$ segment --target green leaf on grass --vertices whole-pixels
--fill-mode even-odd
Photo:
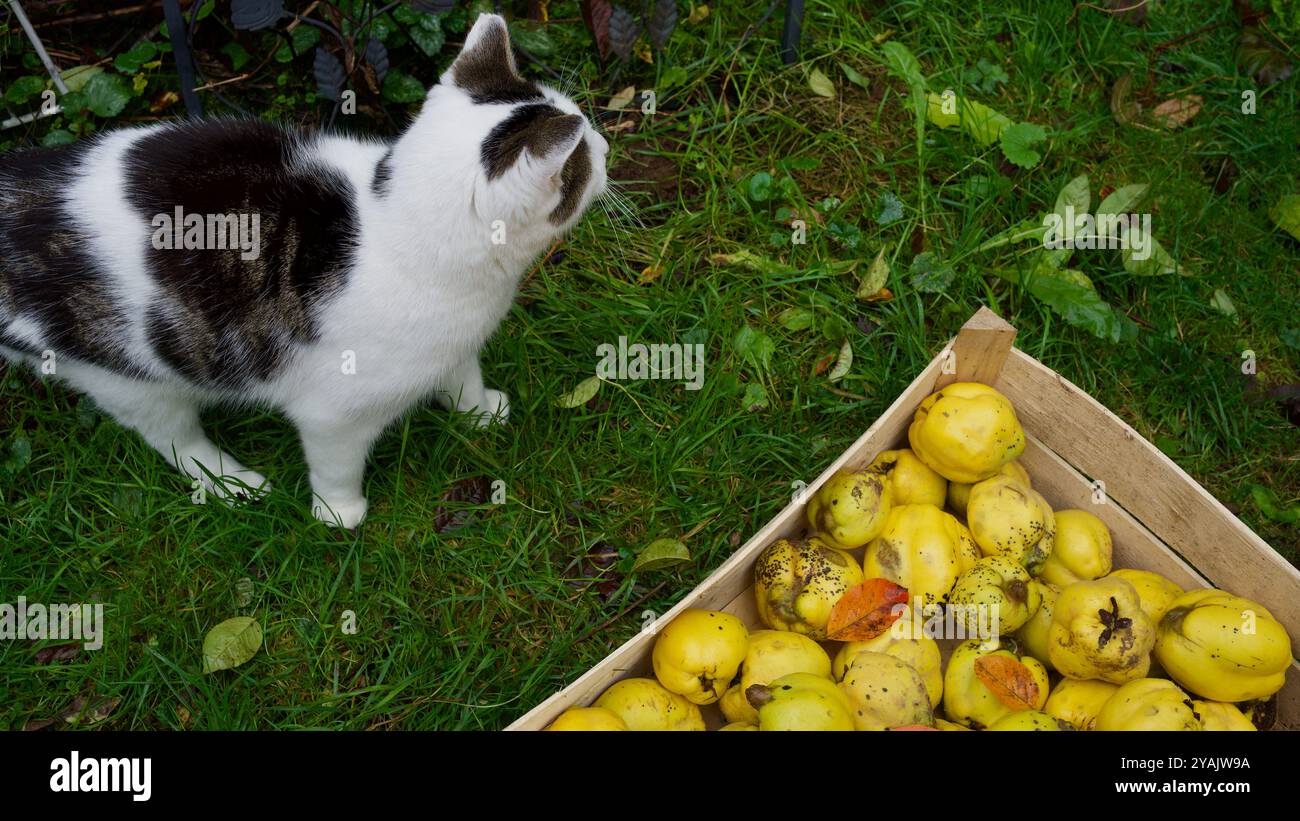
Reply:
[[[1300,241],[1300,195],[1284,195],[1270,210],[1269,214],[1275,225],[1289,233],[1296,239]]]
[[[1223,314],[1235,320],[1239,318],[1234,304],[1226,292],[1222,289],[1216,289],[1213,294],[1210,303],[1211,307]]]
[[[208,632],[203,643],[203,672],[208,673],[240,666],[253,658],[261,647],[263,638],[262,630],[257,621],[249,617],[235,617],[218,624]]]
[[[62,72],[63,81],[69,92],[77,92],[84,88],[91,79],[105,71],[101,66],[79,65]]]
[[[1148,188],[1147,184],[1133,184],[1119,188],[1112,192],[1103,199],[1096,212],[1096,216],[1126,214],[1130,213],[1145,194]]]
[[[755,202],[765,202],[771,198],[773,189],[773,181],[770,173],[764,171],[756,173],[750,177],[746,188],[749,199]]]
[[[959,127],[983,148],[997,141],[1005,130],[1012,125],[1012,121],[1008,118],[990,107],[975,101],[946,94],[928,93],[926,100],[926,113],[929,121],[942,128],[954,128]]]
[[[866,77],[848,65],[840,62],[839,64],[846,78],[852,83],[865,90],[869,90],[869,82]]]
[[[777,322],[788,330],[795,331],[801,331],[811,327],[816,318],[813,311],[807,308],[799,307],[790,307],[777,316]]]
[[[854,296],[860,300],[865,300],[879,293],[887,284],[890,271],[888,262],[884,258],[885,249],[882,247],[874,259],[867,272],[863,277]]]
[[[1124,269],[1130,273],[1141,276],[1153,276],[1173,274],[1189,275],[1187,271],[1176,263],[1172,257],[1154,237],[1148,234],[1144,239],[1149,246],[1146,250],[1146,255],[1144,259],[1136,259],[1136,250],[1127,242],[1121,249],[1121,255]]]
[[[909,269],[912,286],[924,293],[940,293],[947,289],[955,277],[955,269],[937,253],[927,251],[917,255],[913,260]]]
[[[981,252],[993,249],[1017,242],[1028,241],[1039,243],[1043,241],[1047,229],[1042,220],[1026,220],[997,234],[980,245],[975,251]]]
[[[776,349],[775,343],[769,335],[747,325],[738,332],[733,341],[733,346],[737,353],[760,371],[767,371]]]
[[[233,70],[237,72],[252,58],[249,52],[237,41],[232,40],[223,45],[220,52],[230,58]]]
[[[668,538],[664,538],[652,542],[639,551],[635,562],[632,568],[633,573],[659,570],[679,565],[690,561],[690,553],[686,546],[679,540]]]
[[[828,379],[832,382],[836,382],[840,380],[849,373],[853,362],[853,354],[851,340],[846,339],[841,346],[834,366],[828,375]]]
[[[762,384],[755,382],[747,385],[742,402],[744,409],[750,412],[754,412],[766,409],[769,405],[768,395]]]
[[[1032,123],[1017,123],[1001,130],[1000,143],[1004,156],[1012,163],[1022,168],[1031,168],[1039,163],[1043,156],[1033,147],[1046,140],[1046,132],[1042,127]]]
[[[903,214],[903,204],[899,198],[891,192],[887,191],[881,195],[875,219],[882,226],[890,224],[902,218]]]
[[[517,20],[510,24],[510,37],[512,44],[532,56],[539,58],[546,58],[552,56],[555,52],[555,44],[544,25],[537,21]],[[438,18],[432,17],[436,24]],[[411,36],[415,37],[414,30]]]
[[[926,96],[926,82],[919,63],[911,52],[902,44],[896,41],[888,41],[881,48],[887,67],[897,76],[904,80],[909,89],[910,101],[913,109],[918,146],[924,141],[927,103]]]
[[[1072,269],[1055,269],[1040,264],[1022,279],[1027,290],[1072,325],[1086,329],[1097,337],[1117,343],[1133,341],[1137,335],[1137,325],[1126,316],[1105,302],[1085,274]]]
[[[599,376],[592,376],[582,381],[574,389],[555,400],[555,406],[562,408],[576,408],[584,405],[598,393],[602,381]]]
[[[281,64],[291,62],[294,58],[304,54],[318,44],[320,40],[320,30],[314,26],[303,24],[294,29],[290,36],[292,49],[289,43],[281,43],[274,55],[274,59]]]
[[[834,84],[825,73],[818,69],[813,69],[810,73],[808,78],[809,86],[813,93],[821,97],[834,99],[836,96],[836,90]]]
[[[1295,524],[1300,523],[1300,505],[1288,507],[1282,505],[1275,491],[1260,485],[1252,485],[1250,489],[1251,495],[1263,515],[1270,520],[1282,524]]]

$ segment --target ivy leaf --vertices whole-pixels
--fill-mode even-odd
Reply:
[[[445,36],[438,17],[426,13],[419,16],[415,24],[408,29],[411,39],[425,56],[433,57],[440,53],[445,44]],[[512,28],[511,33],[512,40],[517,38],[517,34]],[[532,53],[531,49],[523,49]]]
[[[646,572],[664,569],[682,564],[690,560],[690,553],[686,546],[679,540],[666,538],[653,541],[638,552],[637,557],[631,572]]]
[[[1001,134],[1000,143],[1004,156],[1012,163],[1022,168],[1031,168],[1040,162],[1041,154],[1033,147],[1046,140],[1046,132],[1042,127],[1032,123],[1018,123],[1004,128]]]
[[[315,79],[317,83],[319,97],[335,102],[340,100],[343,88],[347,78],[346,71],[338,58],[322,47],[317,47],[313,67]]]
[[[266,28],[274,25],[284,13],[283,0],[232,0],[231,9],[231,22],[236,30],[254,31]]]
[[[158,47],[147,39],[134,45],[130,50],[116,56],[114,60],[114,65],[117,70],[126,74],[134,74],[138,72],[143,64],[151,61],[158,55]]]
[[[23,105],[30,99],[38,96],[45,90],[46,82],[43,77],[27,75],[18,78],[6,89],[3,99],[7,102],[14,105]]]
[[[121,76],[104,72],[93,76],[83,90],[86,108],[90,109],[95,115],[106,118],[115,117],[124,109],[131,96],[130,88]]]
[[[755,173],[750,178],[747,187],[747,193],[749,198],[755,202],[765,202],[771,198],[773,187],[772,175],[765,171]]]
[[[377,81],[382,84],[385,79],[389,69],[389,59],[386,47],[378,38],[372,37],[368,42],[363,53],[364,60],[373,69]]]
[[[925,293],[941,293],[947,289],[955,277],[956,270],[937,253],[928,251],[917,255],[910,266],[911,284],[919,291]]]
[[[621,60],[626,61],[630,59],[635,42],[640,33],[640,27],[633,15],[621,6],[615,6],[612,12],[607,26],[609,47]]]
[[[307,25],[301,25],[294,29],[290,37],[291,43],[282,43],[274,54],[274,59],[280,63],[288,63],[298,56],[302,55],[319,43],[320,39],[320,32],[315,26]]]
[[[425,97],[426,91],[423,85],[419,80],[396,69],[391,69],[387,75],[383,84],[382,94],[385,100],[396,103],[411,103],[419,101]]]
[[[584,405],[596,396],[601,386],[602,381],[599,376],[592,376],[584,380],[570,392],[563,395],[554,402],[556,406],[562,408],[576,408]]]
[[[833,99],[837,96],[834,84],[820,69],[813,69],[810,73],[808,78],[809,86],[813,93],[821,97]]]
[[[1276,226],[1284,230],[1300,241],[1300,195],[1284,195],[1269,211],[1269,215]]]
[[[244,65],[252,58],[249,52],[237,41],[231,40],[220,49],[221,53],[229,57],[231,61],[233,71],[239,72]]]
[[[654,5],[648,21],[648,34],[652,45],[658,49],[662,49],[668,41],[678,22],[678,13],[676,0],[654,0]]]
[[[242,665],[254,657],[262,645],[263,637],[262,629],[256,620],[250,617],[236,617],[220,623],[209,631],[203,642],[203,670],[205,674]]]

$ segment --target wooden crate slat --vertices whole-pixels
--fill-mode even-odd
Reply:
[[[1218,587],[1259,602],[1286,626],[1291,639],[1293,656],[1300,656],[1300,572],[1248,528],[1163,453],[1148,442],[1122,420],[1068,380],[1022,352],[1013,349],[996,384],[1012,401],[1025,428],[1034,432],[1045,445],[1086,476],[1104,482],[1106,493]]]

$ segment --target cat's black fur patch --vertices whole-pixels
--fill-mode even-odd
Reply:
[[[390,148],[385,153],[378,163],[371,184],[371,191],[377,197],[384,197],[387,193],[392,174],[391,160],[392,156],[392,149]]]
[[[589,182],[592,171],[591,159],[585,136],[578,144],[566,161],[561,173],[561,201],[547,218],[555,225],[561,225],[573,216],[581,201],[582,196]]]
[[[87,237],[77,230],[74,216],[64,210],[61,197],[73,180],[73,174],[93,144],[93,139],[57,148],[28,149],[0,154],[0,345],[39,357],[43,352],[4,330],[12,319],[26,319],[39,324],[44,342],[58,356],[66,356],[126,373],[136,373],[126,353],[125,322],[104,278],[89,251]]]
[[[548,104],[531,104],[518,107],[507,118],[496,125],[482,144],[480,157],[490,179],[498,178],[511,168],[526,148],[536,157],[543,157],[572,138],[582,127],[582,118],[577,115],[567,115],[557,108]]]
[[[507,30],[503,25],[494,24],[485,30],[474,48],[462,52],[453,64],[451,71],[454,84],[467,92],[475,103],[481,104],[534,102],[545,98],[538,85],[519,76],[513,67]]]
[[[320,303],[345,285],[356,237],[355,193],[348,179],[324,166],[299,166],[297,138],[279,127],[255,120],[216,120],[175,126],[137,140],[124,155],[127,199],[146,223],[180,206],[187,215],[259,214],[260,246],[256,259],[242,259],[240,249],[155,249],[151,243],[146,249],[147,267],[162,291],[162,300],[147,312],[147,334],[158,356],[196,383],[231,389],[274,376],[294,344],[315,340],[315,317]]]

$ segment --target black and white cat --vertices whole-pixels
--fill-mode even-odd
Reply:
[[[116,131],[63,148],[20,151],[0,156],[0,355],[38,367],[93,397],[99,406],[219,497],[265,492],[265,479],[216,447],[200,429],[199,408],[212,403],[247,403],[279,408],[296,424],[305,451],[317,518],[352,529],[368,509],[361,482],[369,450],[381,431],[430,394],[457,410],[477,413],[480,424],[507,418],[507,396],[483,385],[478,353],[508,311],[522,273],[605,190],[608,144],[570,99],[517,73],[504,19],[484,14],[406,132],[389,144],[330,135],[303,136],[253,119],[179,123]]]

